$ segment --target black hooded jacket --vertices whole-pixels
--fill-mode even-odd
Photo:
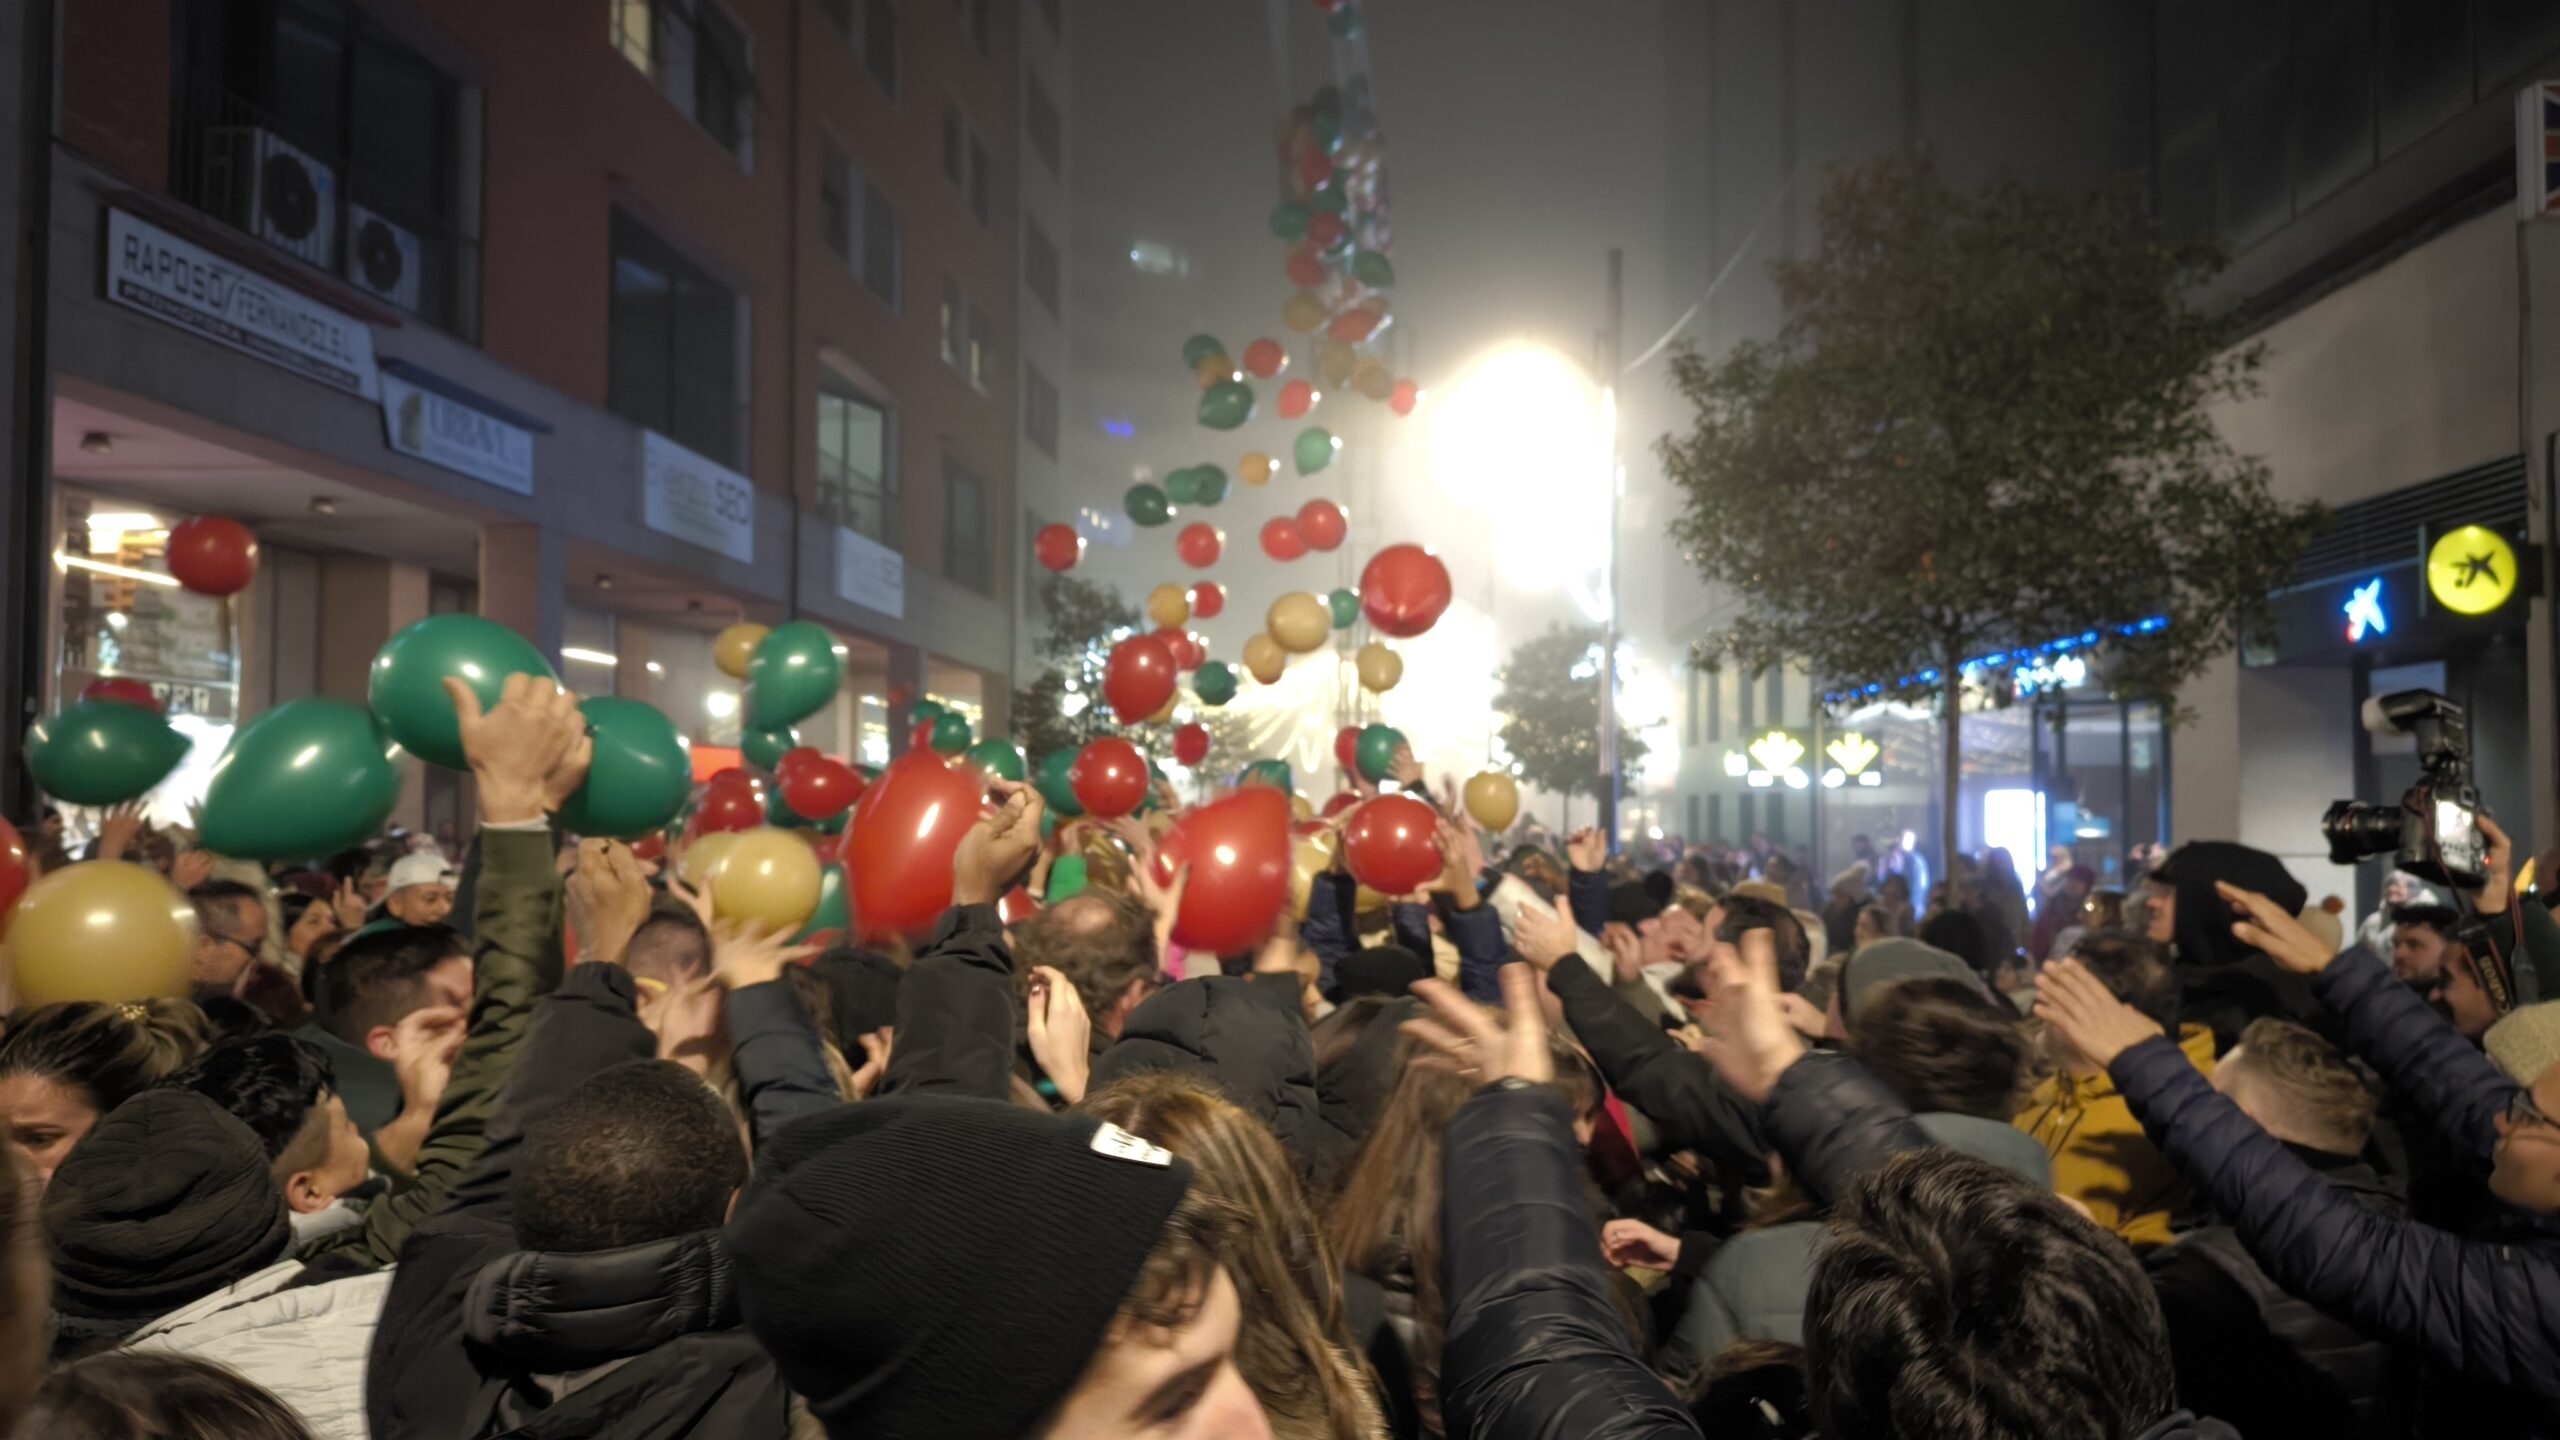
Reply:
[[[2308,981],[2285,970],[2232,935],[2233,907],[2215,888],[2220,881],[2263,894],[2288,913],[2299,913],[2307,893],[2275,855],[2233,842],[2195,841],[2175,849],[2153,874],[2174,888],[2176,967],[2181,983],[2180,1022],[2202,1024],[2213,1030],[2216,1053],[2228,1051],[2251,1020],[2270,1015],[2304,1024],[2336,1041],[2335,1022],[2311,995]]]
[[[1347,1148],[1320,1116],[1312,1041],[1298,1005],[1299,977],[1292,975],[1248,977],[1213,976],[1183,981],[1158,991],[1130,1011],[1118,1040],[1098,1057],[1090,1082],[1094,1089],[1147,1070],[1171,1069],[1199,1075],[1213,1082],[1226,1097],[1264,1122],[1308,1175],[1330,1175],[1347,1157]]]

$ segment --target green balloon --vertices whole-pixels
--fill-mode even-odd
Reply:
[[[958,755],[968,750],[972,742],[971,727],[965,718],[955,713],[945,713],[934,721],[929,744],[935,752],[945,756]]]
[[[393,741],[375,715],[351,702],[308,696],[283,703],[254,717],[237,732],[212,774],[200,815],[201,844],[211,852],[239,859],[270,861],[326,856],[374,838],[396,807],[402,786]]]
[[[1357,743],[1356,754],[1357,768],[1364,777],[1374,782],[1385,778],[1392,767],[1397,750],[1408,743],[1402,732],[1382,723],[1372,723],[1361,730]]]
[[[1204,662],[1193,675],[1193,690],[1203,704],[1214,707],[1223,706],[1233,699],[1237,692],[1238,684],[1233,668],[1225,662],[1210,660]]]
[[[967,762],[989,775],[1009,781],[1020,782],[1026,778],[1027,766],[1021,749],[1009,741],[990,737],[968,747],[964,754]]]
[[[850,929],[847,877],[842,865],[827,865],[822,869],[821,892],[817,907],[802,928],[793,938],[792,943],[805,943],[831,931],[840,934]]]
[[[1198,481],[1197,503],[1204,506],[1215,506],[1222,502],[1228,493],[1229,485],[1228,477],[1222,468],[1211,463],[1194,467]]]
[[[742,727],[740,745],[743,756],[752,768],[768,772],[773,770],[782,756],[802,743],[795,729],[787,724],[769,728],[763,728],[750,725]]]
[[[442,682],[449,677],[462,680],[477,696],[484,711],[499,704],[507,677],[518,672],[556,680],[554,669],[533,644],[511,628],[476,615],[447,613],[420,620],[399,631],[376,653],[369,678],[368,704],[394,742],[429,763],[452,769],[466,768],[456,715]]]
[[[1361,18],[1355,6],[1346,3],[1337,7],[1328,17],[1327,25],[1332,36],[1338,39],[1350,39],[1358,33],[1361,27]]]
[[[938,720],[949,711],[941,702],[926,698],[916,701],[908,710],[908,725],[910,733],[916,726]]]
[[[1307,207],[1301,202],[1285,200],[1275,205],[1269,220],[1270,231],[1277,238],[1292,242],[1299,240],[1306,234],[1310,216]]]
[[[1341,118],[1337,108],[1320,108],[1314,110],[1311,116],[1311,128],[1316,139],[1328,153],[1338,149],[1342,141]]]
[[[1291,767],[1285,759],[1266,758],[1253,761],[1244,766],[1238,780],[1239,787],[1257,785],[1263,785],[1278,789],[1285,794],[1294,792],[1294,779]]]
[[[1168,500],[1177,505],[1200,503],[1201,478],[1198,467],[1184,467],[1175,470],[1166,476],[1164,490]]]
[[[1335,439],[1329,430],[1319,426],[1311,426],[1301,431],[1295,440],[1293,454],[1297,472],[1301,475],[1313,474],[1326,468],[1333,461],[1335,450]]]
[[[1125,508],[1131,519],[1141,527],[1152,527],[1162,525],[1170,518],[1170,505],[1165,491],[1150,483],[1142,482],[1130,487],[1125,496]]]
[[[1079,894],[1087,888],[1090,882],[1088,863],[1085,856],[1079,853],[1059,856],[1050,866],[1044,903],[1054,905]]]
[[[1256,399],[1250,387],[1240,381],[1231,379],[1217,382],[1202,392],[1197,411],[1199,424],[1218,430],[1234,430],[1253,416]]]
[[[1382,289],[1394,285],[1394,272],[1392,264],[1384,254],[1373,250],[1362,249],[1355,252],[1352,261],[1352,273],[1360,283],[1374,289]]]
[[[1196,371],[1204,361],[1225,356],[1227,352],[1222,343],[1213,336],[1203,333],[1195,334],[1185,341],[1182,353],[1186,368]]]
[[[38,785],[56,800],[83,805],[116,804],[139,797],[169,775],[186,756],[192,743],[155,710],[135,704],[103,700],[78,702],[31,728],[27,738],[27,758]]]
[[[828,706],[842,685],[842,666],[831,632],[813,622],[799,619],[772,629],[755,647],[748,666],[747,724],[768,730],[788,726]]]
[[[1348,209],[1348,198],[1339,171],[1316,188],[1312,195],[1312,203],[1315,210],[1340,215]]]
[[[1356,592],[1348,588],[1337,588],[1328,595],[1327,600],[1332,624],[1335,629],[1345,629],[1355,623],[1361,613],[1359,599]]]
[[[1035,784],[1050,812],[1070,818],[1082,816],[1085,812],[1074,794],[1070,777],[1077,755],[1076,749],[1068,748],[1052,752],[1041,760]]]
[[[633,699],[605,696],[580,702],[592,741],[592,758],[587,778],[558,812],[563,825],[581,835],[631,841],[665,827],[685,806],[692,784],[689,754],[672,721],[653,705]]]

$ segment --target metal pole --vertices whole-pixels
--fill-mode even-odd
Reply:
[[[1623,319],[1623,250],[1614,247],[1608,252],[1606,322],[1599,348],[1601,396],[1607,433],[1604,480],[1607,496],[1608,545],[1604,581],[1605,609],[1599,709],[1600,803],[1599,825],[1612,855],[1618,852],[1622,779],[1617,744],[1616,650],[1619,634],[1619,448],[1616,382],[1620,365]]]

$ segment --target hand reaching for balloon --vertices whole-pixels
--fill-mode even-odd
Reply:
[[[1544,904],[1524,901],[1517,909],[1510,938],[1513,950],[1521,959],[1543,973],[1568,955],[1578,953],[1580,933],[1572,921]]]
[[[1040,846],[1040,823],[1044,808],[1036,790],[1026,783],[993,780],[990,787],[1002,798],[999,807],[982,817],[961,840],[953,858],[953,906],[993,903],[1029,866]]]
[[[548,677],[517,673],[507,676],[499,705],[484,712],[476,693],[459,678],[447,677],[443,684],[455,707],[462,747],[477,784],[483,823],[509,825],[538,821],[565,802],[584,780],[593,748],[575,696]]]
[[[816,944],[791,944],[782,933],[723,919],[713,927],[712,970],[719,983],[732,991],[781,979],[788,966],[818,953]]]
[[[1482,902],[1476,882],[1478,867],[1472,861],[1472,845],[1460,824],[1444,818],[1438,823],[1436,839],[1443,862],[1443,871],[1430,888],[1449,895],[1455,908],[1461,911],[1472,910]]]
[[[2293,974],[2313,975],[2323,972],[2336,957],[2335,952],[2299,922],[2299,918],[2263,895],[2225,882],[2216,882],[2216,890],[2243,917],[2232,924],[2232,934],[2243,943],[2263,952]]]
[[[1702,1052],[1738,1094],[1756,1103],[1765,1102],[1781,1075],[1808,1052],[1805,1040],[1787,1020],[1780,1004],[1773,933],[1761,928],[1743,933],[1739,945],[1717,943],[1710,961],[1708,981],[1716,1002],[1718,1033],[1702,1041]]]
[[[2127,1048],[2164,1034],[2160,1025],[2121,1000],[2077,959],[2065,959],[2045,966],[2038,981],[2035,1013],[2052,1032],[2092,1064],[2108,1068]]]
[[[590,836],[579,842],[577,862],[564,885],[567,915],[580,944],[580,963],[618,964],[633,935],[648,918],[651,900],[647,879],[628,844]]]
[[[118,860],[127,857],[140,834],[147,828],[140,800],[130,800],[105,809],[101,818],[94,857],[101,860]]]
[[[1612,956],[1614,981],[1621,986],[1639,979],[1643,968],[1643,942],[1634,930],[1624,923],[1612,922],[1603,926],[1599,939]]]
[[[1388,776],[1408,793],[1423,789],[1424,772],[1414,755],[1410,744],[1398,744],[1389,764]],[[1428,799],[1427,794],[1416,797]]]
[[[1568,837],[1566,844],[1566,857],[1572,869],[1584,872],[1598,872],[1605,866],[1607,859],[1607,842],[1596,828],[1586,827],[1575,831]]]
[[[1667,1272],[1677,1266],[1682,1250],[1681,1239],[1636,1219],[1611,1219],[1602,1227],[1603,1254],[1611,1265]]]
[[[1092,1023],[1078,991],[1058,969],[1040,965],[1033,970],[1027,1012],[1027,1039],[1033,1058],[1067,1104],[1080,1103],[1088,1086]]]
[[[1456,987],[1434,978],[1414,982],[1413,992],[1431,1006],[1432,1016],[1405,1021],[1403,1031],[1432,1053],[1433,1059],[1484,1085],[1514,1078],[1536,1084],[1553,1083],[1554,1071],[1537,973],[1528,965],[1508,964],[1499,972],[1505,1007],[1499,1014],[1466,998]]]
[[[170,876],[172,884],[183,893],[203,884],[211,877],[216,858],[207,851],[191,849],[179,853],[173,860]]]

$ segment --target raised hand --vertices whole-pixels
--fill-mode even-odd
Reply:
[[[1707,974],[1718,1033],[1702,1040],[1700,1049],[1734,1091],[1755,1102],[1765,1101],[1782,1074],[1808,1052],[1804,1038],[1787,1019],[1780,1004],[1773,933],[1763,928],[1743,933],[1739,945],[1715,944]]]
[[[179,853],[173,860],[170,876],[172,882],[181,892],[190,891],[207,881],[211,877],[216,857],[203,850],[191,849]]]
[[[1569,864],[1576,871],[1597,872],[1605,866],[1607,858],[1607,845],[1605,837],[1595,828],[1586,827],[1575,831],[1566,840],[1566,853]]]
[[[1522,960],[1542,972],[1551,968],[1564,957],[1578,952],[1580,933],[1571,920],[1542,904],[1524,902],[1518,907],[1510,936],[1513,951]]]
[[[1041,845],[1040,823],[1045,809],[1036,789],[1025,783],[995,780],[990,786],[1002,799],[998,807],[981,817],[961,841],[953,857],[954,884],[952,902],[955,906],[994,903],[1016,879],[1025,874]]]
[[[1433,1016],[1405,1021],[1402,1030],[1432,1052],[1434,1059],[1485,1085],[1512,1078],[1540,1084],[1553,1082],[1553,1059],[1535,971],[1525,964],[1508,964],[1500,972],[1504,1011],[1494,1012],[1467,999],[1456,987],[1434,978],[1415,982],[1412,991],[1430,1006]]]
[[[2484,863],[2487,878],[2479,894],[2475,908],[2482,915],[2501,915],[2509,908],[2513,881],[2513,847],[2511,839],[2484,811],[2479,817],[2479,825],[2486,844]]]
[[[103,860],[123,859],[129,854],[136,840],[147,827],[140,800],[130,800],[108,808],[102,815],[97,839],[96,858]]]
[[[2335,959],[2335,952],[2300,923],[2300,919],[2264,895],[2224,882],[2216,882],[2216,890],[2242,916],[2232,924],[2232,934],[2243,943],[2264,953],[2290,972],[2306,975],[2320,974]]]
[[[448,677],[443,683],[455,709],[464,752],[478,786],[480,807],[485,823],[514,824],[539,820],[568,799],[585,779],[593,746],[575,696],[548,677],[519,673],[507,676],[499,705],[484,712],[477,694],[459,679]]]
[[[1638,1220],[1621,1218],[1607,1221],[1602,1230],[1602,1246],[1605,1257],[1611,1265],[1668,1272],[1677,1265],[1682,1249],[1681,1239]]]
[[[1390,761],[1389,776],[1409,792],[1423,783],[1424,773],[1409,744],[1398,745]]]
[[[818,953],[816,944],[791,944],[781,932],[746,926],[724,919],[713,926],[712,973],[719,983],[732,990],[781,979],[788,966]]]
[[[1033,968],[1027,1015],[1027,1041],[1034,1059],[1068,1105],[1083,1099],[1089,1079],[1091,1028],[1090,1018],[1078,991],[1060,971],[1046,965]]]
[[[2039,979],[2035,1013],[2057,1035],[2092,1064],[2108,1068],[2125,1049],[2165,1033],[2158,1023],[2123,1002],[2077,959],[2066,959],[2046,965]]]
[[[580,941],[580,963],[619,963],[632,936],[648,918],[651,900],[647,878],[629,846],[618,841],[591,837],[582,840],[576,852],[577,862],[564,885],[568,918]]]

